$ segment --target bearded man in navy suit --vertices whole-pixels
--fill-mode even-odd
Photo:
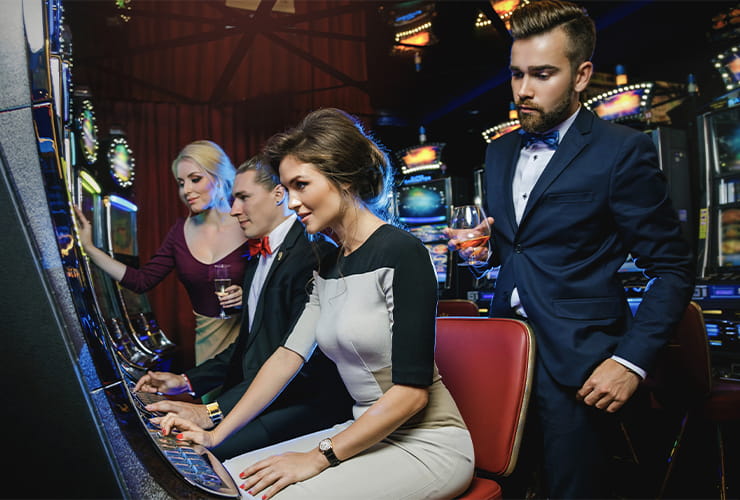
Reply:
[[[647,134],[599,119],[578,101],[592,76],[595,26],[584,10],[568,1],[544,0],[521,7],[511,16],[511,85],[523,133],[510,133],[491,143],[486,153],[486,208],[493,228],[491,264],[500,265],[490,315],[525,318],[534,329],[537,347],[533,405],[543,436],[545,481],[551,498],[605,498],[609,493],[605,472],[607,458],[604,428],[635,392],[692,296],[696,267],[668,195],[667,183],[659,167],[656,149]],[[617,272],[630,252],[651,281],[633,318]]]

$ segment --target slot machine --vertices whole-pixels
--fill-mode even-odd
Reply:
[[[98,159],[99,144],[97,127],[94,109],[89,93],[86,89],[78,89],[74,92],[73,105],[74,114],[70,134],[72,169],[72,192],[76,204],[93,224],[93,242],[99,249],[110,249],[104,230],[106,220],[101,187],[92,169]],[[153,343],[148,336],[138,334],[133,328],[123,308],[119,287],[108,275],[87,259],[83,259],[82,264],[90,277],[95,300],[106,326],[110,339],[114,344],[122,366],[136,379],[149,370],[167,370],[171,364],[171,360],[163,351],[150,348]]]
[[[693,299],[703,308],[713,369],[720,378],[740,380],[740,60],[738,54],[740,47],[735,46],[719,54],[714,60],[715,67],[720,73],[727,92],[711,101],[697,119],[701,165],[700,243],[698,256],[699,276]]]
[[[4,235],[0,242],[0,261],[6,286],[0,287],[0,312],[3,316],[2,378],[10,411],[2,412],[6,431],[5,447],[13,458],[5,467],[4,495],[9,497],[140,498],[239,498],[239,489],[217,459],[205,449],[158,435],[139,396],[131,391],[135,378],[125,367],[109,334],[76,235],[75,220],[72,214],[71,137],[72,124],[67,111],[70,97],[69,56],[62,39],[63,7],[59,0],[10,0],[3,3],[0,47],[0,158],[0,203],[5,209],[0,211]],[[54,55],[62,64],[51,63]]]
[[[398,221],[404,225],[409,232],[421,240],[430,252],[437,276],[439,298],[457,298],[456,284],[459,280],[459,274],[454,271],[455,256],[449,252],[446,235],[442,232],[449,224],[453,203],[463,199],[464,192],[462,183],[445,174],[446,167],[442,160],[443,143],[425,143],[397,151],[396,156],[401,165],[401,177],[398,181],[393,200],[394,214]]]
[[[452,185],[450,178],[441,176],[442,169],[441,152],[444,147],[443,143],[427,143],[419,146],[407,148],[397,153],[397,157],[402,163],[401,171],[405,176],[396,190],[394,204],[397,219],[406,226],[411,233],[422,241],[429,251],[434,265],[440,290],[450,289],[450,256],[443,232],[449,221]]]
[[[103,190],[101,210],[103,222],[103,245],[99,248],[104,248],[109,255],[120,262],[135,268],[139,266],[139,259],[137,229],[137,216],[138,208],[133,199],[133,191],[135,175],[135,158],[123,132],[118,129],[112,129],[107,139],[102,141],[101,152],[95,165]],[[138,349],[151,356],[157,356],[170,362],[177,347],[161,329],[146,294],[139,294],[125,288],[119,283],[108,278],[118,313],[116,317],[121,328],[127,332]],[[166,369],[167,364],[159,369]]]

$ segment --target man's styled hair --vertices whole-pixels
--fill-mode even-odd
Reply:
[[[583,62],[591,60],[595,48],[596,34],[595,24],[585,9],[573,3],[562,0],[540,0],[526,5],[514,11],[510,19],[510,32],[514,40],[524,39],[559,28],[563,29],[568,39],[567,51],[566,55],[574,70]]]

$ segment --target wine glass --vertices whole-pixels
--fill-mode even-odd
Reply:
[[[461,257],[465,259],[467,265],[476,266],[483,264],[487,259],[489,254],[488,243],[490,238],[491,230],[486,215],[481,207],[476,205],[464,205],[453,208],[450,224],[450,238],[457,240],[457,249]]]
[[[231,285],[231,278],[229,272],[230,268],[230,264],[217,264],[213,266],[213,278],[216,294],[221,296],[226,294],[226,288]],[[222,306],[219,316],[220,319],[227,319],[231,317],[226,314]]]

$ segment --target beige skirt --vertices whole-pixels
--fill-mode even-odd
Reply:
[[[237,339],[241,324],[241,313],[232,313],[228,319],[223,319],[204,316],[194,312],[195,316],[195,343],[194,350],[196,366],[210,359],[227,348],[233,342]]]

